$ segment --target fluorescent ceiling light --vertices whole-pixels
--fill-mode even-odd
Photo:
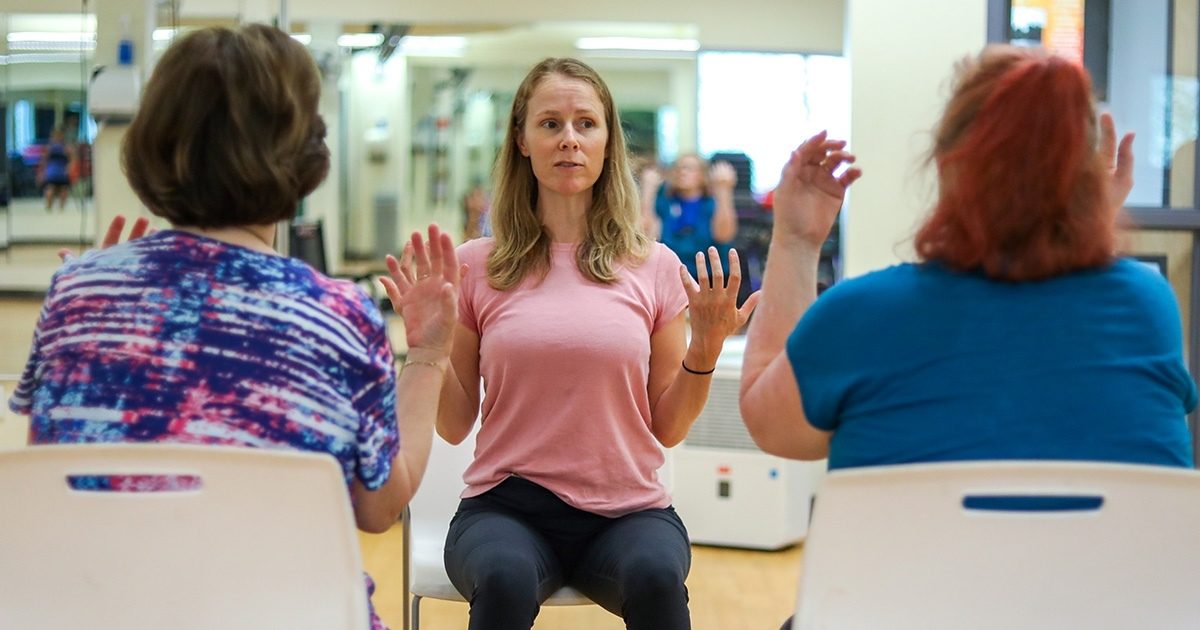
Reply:
[[[37,41],[38,42],[86,42],[95,40],[95,33],[83,32],[45,32],[24,31],[20,32],[12,32],[7,35],[7,39],[8,43]]]
[[[70,51],[93,50],[95,46],[95,32],[58,32],[20,31],[8,33],[7,40],[9,49],[16,51],[36,50],[57,51]]]
[[[405,36],[401,41],[398,49],[402,54],[421,56],[460,56],[466,44],[466,37],[456,36]]]
[[[583,50],[620,50],[643,51],[685,52],[694,52],[699,50],[699,42],[694,39],[663,38],[623,37],[582,37],[576,40],[576,48]]]
[[[294,33],[290,35],[293,39],[305,46],[311,45],[312,38],[311,34],[305,33]]]
[[[79,63],[80,59],[78,53],[60,53],[47,52],[45,53],[24,53],[4,55],[0,55],[0,66],[13,64],[36,63]]]
[[[384,40],[384,36],[379,33],[355,33],[353,34],[342,34],[337,39],[338,46],[349,48],[369,48],[378,46],[382,44]]]
[[[177,29],[171,28],[155,28],[152,34],[153,41],[158,42],[167,42],[172,40],[177,33]]]

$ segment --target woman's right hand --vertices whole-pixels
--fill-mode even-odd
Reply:
[[[824,130],[806,140],[792,153],[783,170],[780,183],[774,193],[774,209],[775,219],[773,237],[792,237],[819,247],[827,237],[844,200],[846,189],[863,174],[859,168],[849,168],[835,176],[841,166],[855,162],[855,156],[844,150],[846,141],[828,139]]]
[[[386,258],[390,277],[380,277],[395,312],[403,318],[409,352],[418,349],[432,350],[440,357],[448,357],[457,320],[458,291],[461,273],[453,244],[448,234],[442,233],[437,226],[431,224],[428,229],[428,241],[423,240],[420,232],[413,232],[410,242],[406,244],[400,261],[390,255]]]

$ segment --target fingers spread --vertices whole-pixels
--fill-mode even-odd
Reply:
[[[1115,175],[1119,178],[1123,180],[1127,178],[1131,180],[1133,176],[1134,156],[1132,147],[1134,139],[1134,133],[1127,133],[1122,138],[1116,156],[1116,166]]]
[[[679,270],[680,280],[690,303],[699,292],[699,287],[684,265],[680,265]]]
[[[120,237],[125,225],[127,219],[122,215],[117,215],[112,220],[100,244],[100,248],[107,248],[117,244],[120,240]]]
[[[729,263],[729,273],[727,287],[730,292],[736,296],[740,287],[741,279],[741,273],[740,258],[736,249],[731,248],[728,255]]]
[[[719,253],[715,247],[711,246],[708,249],[708,261],[711,267],[712,273],[711,287],[715,289],[724,289],[725,285],[724,270],[721,262]]]
[[[138,217],[134,222],[133,226],[130,231],[129,240],[141,238],[147,235],[150,223],[148,218],[144,217]]]
[[[708,271],[703,252],[697,252],[695,255],[696,278],[699,288],[704,289],[711,288],[712,284],[709,277]]]
[[[1098,150],[1101,158],[1106,166],[1110,168],[1112,167],[1117,158],[1117,146],[1115,126],[1114,120],[1110,112],[1102,112],[1099,117],[1100,131],[1100,138]]]

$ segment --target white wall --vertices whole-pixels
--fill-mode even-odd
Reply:
[[[847,0],[846,39],[851,71],[851,148],[865,174],[852,190],[843,217],[844,274],[849,278],[911,258],[911,234],[933,200],[932,173],[921,168],[931,137],[930,132],[943,108],[953,64],[964,56],[978,52],[986,41],[986,0],[923,0],[919,2],[898,2],[894,0]]]
[[[396,54],[381,65],[374,53],[360,53],[342,68],[349,109],[347,147],[350,202],[347,240],[351,253],[364,254],[376,252],[377,246],[398,243],[401,235],[419,225],[423,217],[409,215],[406,208],[400,207],[400,216],[411,221],[401,220],[394,233],[380,234],[376,229],[375,199],[379,196],[397,197],[402,206],[410,156],[411,124],[407,95],[408,71],[406,59]],[[367,159],[366,134],[379,121],[385,122],[389,135],[386,144],[386,160],[373,163]]]

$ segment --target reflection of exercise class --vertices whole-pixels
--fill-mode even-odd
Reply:
[[[1200,473],[1195,472],[1200,363],[1200,166],[1200,0],[815,0],[677,9],[615,0],[600,11],[532,3],[401,5],[355,0],[331,8],[306,0],[105,2],[37,7],[0,1],[0,141],[0,399],[0,627],[588,630],[1191,628],[1199,617]]]

